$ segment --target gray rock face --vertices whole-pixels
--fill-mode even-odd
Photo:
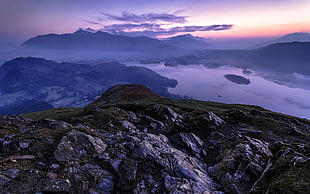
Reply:
[[[133,102],[128,104],[124,103],[103,106],[79,116],[69,118],[65,117],[61,121],[49,119],[36,121],[17,116],[0,116],[0,189],[1,193],[165,193],[209,193],[213,194],[230,193],[307,193],[309,189],[309,147],[309,121],[264,113],[262,117],[251,114],[245,110],[239,110],[233,109],[216,113],[212,112],[199,103],[196,107],[188,102],[161,101],[157,102],[150,101],[144,104]],[[293,129],[301,133],[291,133]]]
[[[83,157],[92,154],[102,154],[107,146],[100,138],[94,137],[78,131],[74,130],[72,130],[67,136],[63,136],[54,153],[54,156],[57,161],[78,161]]]

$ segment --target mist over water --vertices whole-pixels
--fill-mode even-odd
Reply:
[[[266,79],[254,72],[248,75],[243,75],[242,69],[230,67],[222,67],[214,69],[207,68],[201,65],[180,66],[174,67],[167,67],[162,64],[152,64],[144,65],[129,63],[126,65],[132,65],[145,66],[168,78],[176,79],[178,82],[177,88],[169,88],[169,92],[176,94],[187,95],[195,99],[207,101],[212,101],[228,103],[235,103],[257,105],[273,111],[310,119],[310,90],[289,87],[285,85],[281,85]],[[225,79],[224,75],[233,74],[242,76],[250,79],[251,83],[248,85],[237,84]]]

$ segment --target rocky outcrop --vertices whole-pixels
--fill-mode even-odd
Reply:
[[[309,185],[309,154],[309,143],[310,125],[309,121],[270,112],[257,107],[241,106],[237,109],[232,105],[187,100],[175,101],[167,99],[146,99],[142,100],[92,104],[92,109],[87,108],[79,114],[72,114],[60,115],[56,112],[58,120],[47,118],[39,118],[40,112],[35,120],[19,116],[0,116],[0,187],[1,193],[217,193],[306,193],[310,190]]]

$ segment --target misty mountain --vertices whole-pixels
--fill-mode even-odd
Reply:
[[[252,55],[250,58],[252,64],[250,66],[254,68],[267,70],[272,71],[290,73],[297,73],[305,75],[310,75],[310,42],[292,42],[288,43],[280,43],[274,44],[252,51]]]
[[[69,52],[75,52],[79,51],[81,55],[88,53],[93,56],[95,52],[101,52],[97,54],[102,57],[104,52],[106,54],[122,55],[126,55],[134,53],[134,55],[175,55],[183,52],[183,49],[178,48],[167,44],[160,40],[144,36],[132,37],[119,35],[115,35],[104,32],[99,31],[94,33],[86,31],[80,30],[71,34],[54,34],[40,35],[30,39],[26,41],[22,44],[22,49],[27,50],[31,50],[36,49],[38,54],[39,53],[45,50],[47,51],[51,51],[63,57],[67,57],[61,53],[56,53],[60,51]]]
[[[171,66],[179,65],[202,64],[209,67],[217,67],[226,65],[238,67],[243,68],[248,68],[257,70],[261,70],[273,72],[286,73],[296,73],[304,75],[310,75],[310,42],[292,42],[288,43],[281,43],[273,44],[268,46],[253,50],[208,50],[196,52],[186,56],[171,58],[166,61],[166,65]]]
[[[274,41],[279,42],[295,42],[293,41],[302,42],[309,42],[310,40],[310,33],[296,32],[298,33],[293,33],[283,36],[276,40]]]
[[[199,37],[195,37],[190,34],[183,34],[185,35],[174,36],[176,37],[171,37],[167,39],[163,40],[163,42],[174,47],[183,48],[183,49],[192,50],[198,50],[203,49],[210,48],[210,45],[204,41],[204,39]]]
[[[310,33],[298,32],[294,33],[291,33],[283,36],[279,38],[272,41],[266,42],[255,46],[258,47],[264,47],[273,44],[280,43],[297,42],[310,42]]]
[[[23,43],[23,46],[27,47],[31,47],[49,49],[60,49],[87,50],[91,50],[114,51],[128,51],[126,50],[138,51],[147,50],[161,46],[163,43],[159,40],[141,36],[142,37],[130,37],[118,35],[114,35],[104,32],[99,31],[95,33],[92,33],[87,31],[79,30],[72,34],[60,34],[62,35],[55,34],[41,35],[30,39]]]
[[[0,108],[6,107],[12,105],[19,105],[24,101],[33,99],[40,102],[45,102],[55,107],[79,106],[83,106],[96,98],[96,96],[115,84],[124,83],[133,83],[146,85],[162,95],[167,94],[167,87],[176,87],[177,81],[169,79],[160,75],[149,69],[141,67],[130,67],[117,63],[103,63],[98,65],[92,66],[84,64],[60,63],[53,61],[40,58],[26,57],[20,57],[7,62],[0,67]]]
[[[73,58],[88,59],[108,57],[109,58],[117,58],[127,56],[135,57],[138,56],[178,56],[183,55],[187,52],[211,47],[204,40],[203,38],[195,37],[189,34],[173,37],[163,40],[161,40],[144,36],[131,37],[122,35],[115,35],[105,32],[100,31],[96,32],[91,32],[80,30],[70,34],[55,34],[39,35],[24,42],[20,49],[20,55],[25,55],[38,56],[46,58],[55,58],[59,59],[64,58]]]

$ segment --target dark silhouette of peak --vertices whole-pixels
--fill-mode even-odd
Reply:
[[[194,39],[197,37],[195,37],[190,34],[184,34],[182,35],[177,36],[169,38],[171,39],[184,38],[190,38]]]
[[[184,34],[178,36],[167,38],[169,39],[164,40],[165,43],[172,46],[181,48],[190,50],[194,50],[205,49],[211,46],[203,40],[205,39],[199,37],[195,37],[190,34]]]
[[[283,36],[276,40],[276,42],[296,42],[294,41],[302,42],[306,42],[310,41],[310,33],[298,32],[294,33],[288,34],[284,36]]]
[[[299,42],[310,42],[310,33],[298,32],[294,33],[291,33],[283,36],[277,39],[270,41],[259,44],[254,47],[258,48],[263,47],[273,44],[280,43]]]
[[[126,84],[122,85],[116,85],[109,89],[99,98],[93,103],[89,106],[104,104],[111,103],[116,103],[122,101],[128,101],[145,100],[156,99],[160,99],[164,98],[160,96],[154,92],[150,89],[142,85],[136,84]]]
[[[265,47],[260,48],[256,50],[253,50],[251,61],[253,61],[253,68],[257,67],[262,68],[269,71],[289,73],[297,73],[305,75],[310,75],[310,66],[309,68],[310,60],[310,42],[289,42],[287,43],[278,43],[269,45]]]
[[[144,52],[151,51],[155,48],[159,46],[164,44],[162,41],[155,39],[143,36],[137,37],[131,37],[119,35],[115,35],[100,31],[92,33],[92,32],[81,30],[79,30],[72,34],[61,34],[59,35],[55,34],[41,35],[30,39],[23,43],[23,48],[49,49],[55,50],[77,50],[100,51],[126,52],[133,51]],[[169,47],[168,45],[165,46]]]
[[[294,41],[296,42],[281,43],[277,43],[273,44],[261,48],[257,50],[263,52],[265,52],[267,55],[269,52],[269,55],[276,54],[283,55],[283,57],[288,56],[292,57],[292,55],[300,55],[304,56],[305,53],[309,53],[310,51],[310,42],[298,42]]]
[[[91,32],[84,30],[79,30],[73,33],[74,34],[90,34]]]

